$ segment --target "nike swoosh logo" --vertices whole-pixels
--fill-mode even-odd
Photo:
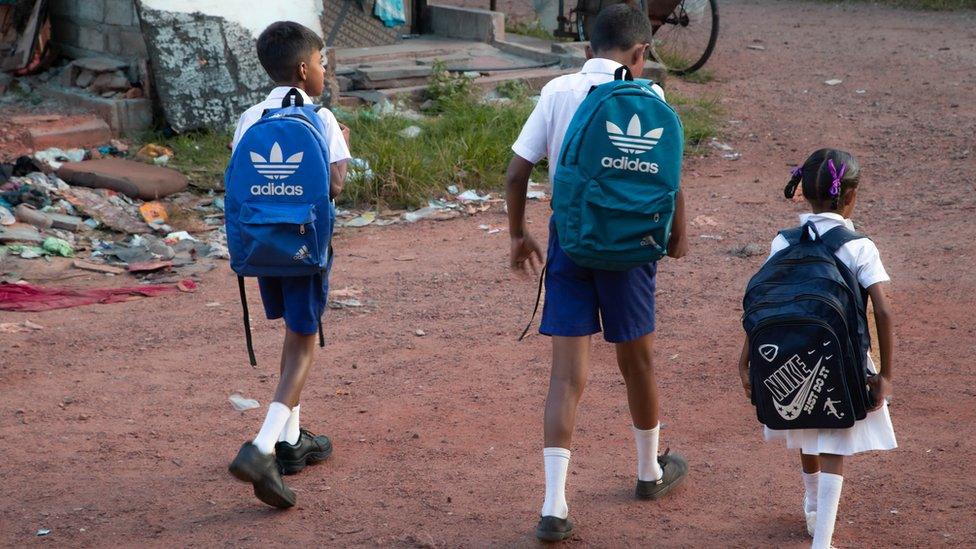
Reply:
[[[821,367],[823,357],[821,357],[817,363],[798,390],[796,395],[789,404],[785,405],[779,403],[774,400],[774,407],[781,417],[786,420],[793,420],[798,416],[813,386],[813,382]]]

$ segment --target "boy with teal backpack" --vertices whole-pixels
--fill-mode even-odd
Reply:
[[[558,77],[543,88],[539,102],[512,148],[515,154],[508,169],[507,200],[511,241],[511,267],[517,271],[542,266],[542,248],[526,230],[525,201],[528,179],[535,164],[548,156],[553,195],[547,258],[543,267],[546,293],[540,332],[552,337],[553,362],[544,418],[546,493],[536,534],[541,540],[558,541],[573,535],[564,492],[576,411],[586,381],[591,336],[603,330],[605,339],[616,345],[617,361],[626,384],[638,457],[636,495],[640,499],[659,499],[680,483],[687,473],[687,463],[677,454],[658,455],[659,430],[657,389],[652,367],[656,261],[666,255],[677,258],[686,253],[684,202],[679,186],[684,137],[680,120],[663,98],[663,90],[649,81],[632,79],[642,73],[652,34],[649,19],[638,9],[621,3],[602,10],[594,25],[586,62],[579,73]]]

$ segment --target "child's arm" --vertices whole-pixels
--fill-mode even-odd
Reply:
[[[893,347],[894,343],[893,326],[893,318],[882,283],[875,283],[868,288],[869,295],[873,306],[878,335],[878,343],[881,361],[879,374],[869,378],[868,383],[875,400],[875,405],[872,411],[880,408],[892,392]]]
[[[525,208],[528,183],[534,164],[516,154],[512,159],[507,171],[506,192],[506,200],[509,222],[509,228],[511,240],[511,268],[520,272],[524,271],[527,262],[534,272],[538,272],[538,268],[543,264],[543,255],[542,248],[527,231],[525,225]]]
[[[741,382],[747,398],[751,399],[751,383],[749,375],[749,344],[748,337],[745,337],[741,353],[739,359],[738,368]]]
[[[345,180],[347,175],[347,163],[346,159],[341,161],[330,164],[330,198],[334,200],[340,195],[344,187]]]
[[[668,255],[673,258],[680,258],[687,254],[688,248],[688,243],[686,227],[685,204],[684,199],[683,190],[679,190],[676,196],[675,203],[675,211],[668,248]]]

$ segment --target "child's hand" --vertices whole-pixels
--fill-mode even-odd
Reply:
[[[542,249],[532,236],[526,232],[520,237],[512,236],[511,241],[511,268],[515,271],[521,273],[527,272],[527,266],[530,267],[533,273],[538,274],[539,266],[543,265],[543,253]]]
[[[740,369],[740,379],[746,398],[752,400],[751,387],[751,382],[749,378],[748,371],[742,372]]]
[[[881,375],[876,374],[868,378],[867,382],[872,395],[875,400],[875,406],[867,411],[874,411],[880,409],[886,401],[886,399],[892,395],[892,384],[888,379]]]

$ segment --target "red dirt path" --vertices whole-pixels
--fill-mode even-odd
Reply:
[[[300,496],[298,508],[280,513],[263,506],[224,469],[241,442],[257,431],[263,411],[233,412],[226,397],[236,391],[267,404],[274,385],[280,325],[256,320],[257,370],[247,366],[234,281],[225,265],[205,277],[197,294],[28,315],[0,313],[0,321],[32,320],[46,329],[30,334],[0,334],[0,472],[6,496],[0,506],[0,545],[102,546],[433,545],[439,546],[534,545],[532,532],[542,498],[541,409],[547,382],[549,344],[541,335],[514,343],[535,297],[533,280],[516,280],[506,271],[507,233],[486,235],[477,225],[504,226],[503,213],[494,210],[472,218],[344,232],[332,287],[361,286],[372,307],[328,313],[329,349],[320,355],[303,400],[303,419],[312,429],[332,435],[336,449],[333,459],[288,480]],[[744,155],[735,163],[714,155],[688,162],[685,184],[691,216],[710,215],[719,225],[692,228],[692,255],[660,266],[657,366],[664,399],[664,444],[684,454],[692,465],[689,481],[674,497],[653,504],[633,501],[634,456],[623,387],[608,344],[595,342],[593,372],[580,414],[567,495],[578,529],[570,544],[601,546],[803,546],[808,543],[800,510],[801,486],[795,456],[780,446],[765,443],[736,377],[741,289],[763,258],[737,259],[728,250],[753,241],[765,247],[777,229],[794,223],[798,208],[779,198],[789,168],[821,144],[849,148],[861,158],[865,176],[856,220],[877,241],[891,275],[899,342],[892,413],[900,449],[849,459],[835,542],[840,547],[973,546],[976,542],[974,325],[976,172],[973,131],[976,126],[976,15],[915,13],[859,4],[840,8],[819,3],[723,1],[723,36],[711,67],[718,80],[704,86],[674,82],[675,89],[719,96],[729,119],[724,138]],[[528,213],[538,235],[544,236],[546,206],[534,203]],[[53,529],[47,538],[34,537],[39,528]],[[840,86],[824,86],[828,78],[844,79]],[[766,51],[745,48],[760,39]]]

